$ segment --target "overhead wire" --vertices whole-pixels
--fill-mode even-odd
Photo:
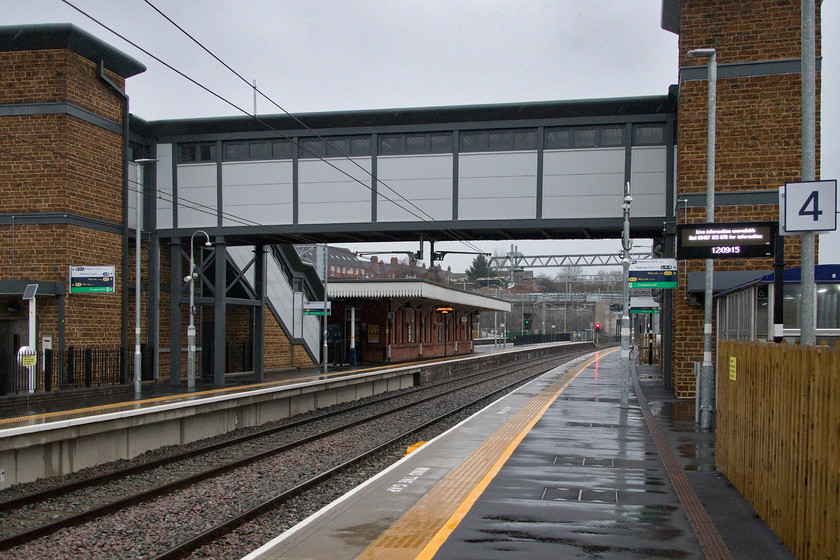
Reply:
[[[296,116],[291,113],[254,85],[250,84],[247,79],[209,49],[205,45],[159,9],[149,0],[143,0],[149,6],[191,40],[199,47],[238,78],[284,114],[316,137],[322,140],[338,153],[364,172],[371,176],[376,182],[386,188],[423,214],[432,222],[436,222],[435,218],[422,209],[413,202],[397,191],[362,166],[349,155],[333,144],[326,138],[319,134]],[[453,230],[443,229],[465,245],[476,251],[480,251],[478,248],[463,239],[457,239],[458,233]]]
[[[321,157],[309,149],[256,115],[252,115],[246,110],[184,73],[110,27],[76,6],[67,0],[61,1],[95,23],[142,52],[156,61],[206,92],[238,111],[252,119],[316,157],[337,171],[371,191],[372,188],[328,160]],[[376,193],[387,201],[392,203],[416,218],[422,221],[434,223],[434,219],[428,220],[382,193]],[[384,183],[379,182],[415,207],[413,203]],[[344,156],[356,165],[359,164],[345,154]],[[441,231],[450,232],[442,227]],[[365,173],[371,173],[362,168]],[[259,92],[266,98],[265,94]]]

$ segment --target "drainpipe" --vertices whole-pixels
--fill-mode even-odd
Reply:
[[[123,198],[122,202],[123,214],[122,275],[124,280],[129,267],[128,251],[129,247],[128,238],[128,163],[129,141],[129,98],[126,92],[105,75],[104,61],[100,59],[98,77],[124,100],[123,123],[123,177]],[[125,356],[127,358],[128,338],[128,295],[126,282],[123,280],[121,299],[121,346],[126,352]],[[127,359],[121,361],[120,380],[124,384],[127,380]],[[63,341],[59,341],[59,345],[63,345]],[[64,348],[59,349],[63,352]]]

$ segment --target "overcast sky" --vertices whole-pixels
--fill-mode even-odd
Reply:
[[[678,80],[677,36],[660,28],[661,0],[481,0],[411,1],[389,0],[306,1],[254,0],[151,0],[152,4],[184,29],[284,109],[291,113],[662,95]],[[131,113],[147,120],[238,115],[243,113],[195,86],[59,0],[0,0],[1,25],[71,22],[145,64],[148,71],[127,80]],[[247,112],[253,111],[253,91],[142,0],[71,0],[71,3]],[[840,6],[830,0],[822,6],[822,178],[833,179],[840,175],[840,39]],[[588,242],[514,242],[525,255],[619,252],[619,240]],[[821,237],[820,262],[840,263],[840,234]],[[463,272],[473,257],[449,255],[442,264]],[[479,244],[486,251],[502,255],[510,249],[511,242],[488,242]],[[261,98],[257,112],[269,115],[280,111]],[[468,250],[457,242],[436,245],[437,250]],[[417,243],[389,245],[393,248],[417,250]],[[369,245],[348,247],[372,251]]]

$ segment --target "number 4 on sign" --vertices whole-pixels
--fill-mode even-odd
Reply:
[[[819,191],[812,191],[799,211],[799,216],[812,216],[814,222],[817,222],[819,218],[824,212],[819,209]]]
[[[830,231],[836,231],[837,197],[836,189],[837,185],[836,179],[826,181],[819,181],[787,183],[784,188],[784,210],[781,216],[783,229],[787,232]]]

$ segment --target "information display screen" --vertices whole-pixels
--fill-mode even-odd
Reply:
[[[778,229],[778,222],[744,222],[738,223],[689,224],[676,226],[677,240],[677,259],[722,259],[769,258],[773,256],[774,244]]]

